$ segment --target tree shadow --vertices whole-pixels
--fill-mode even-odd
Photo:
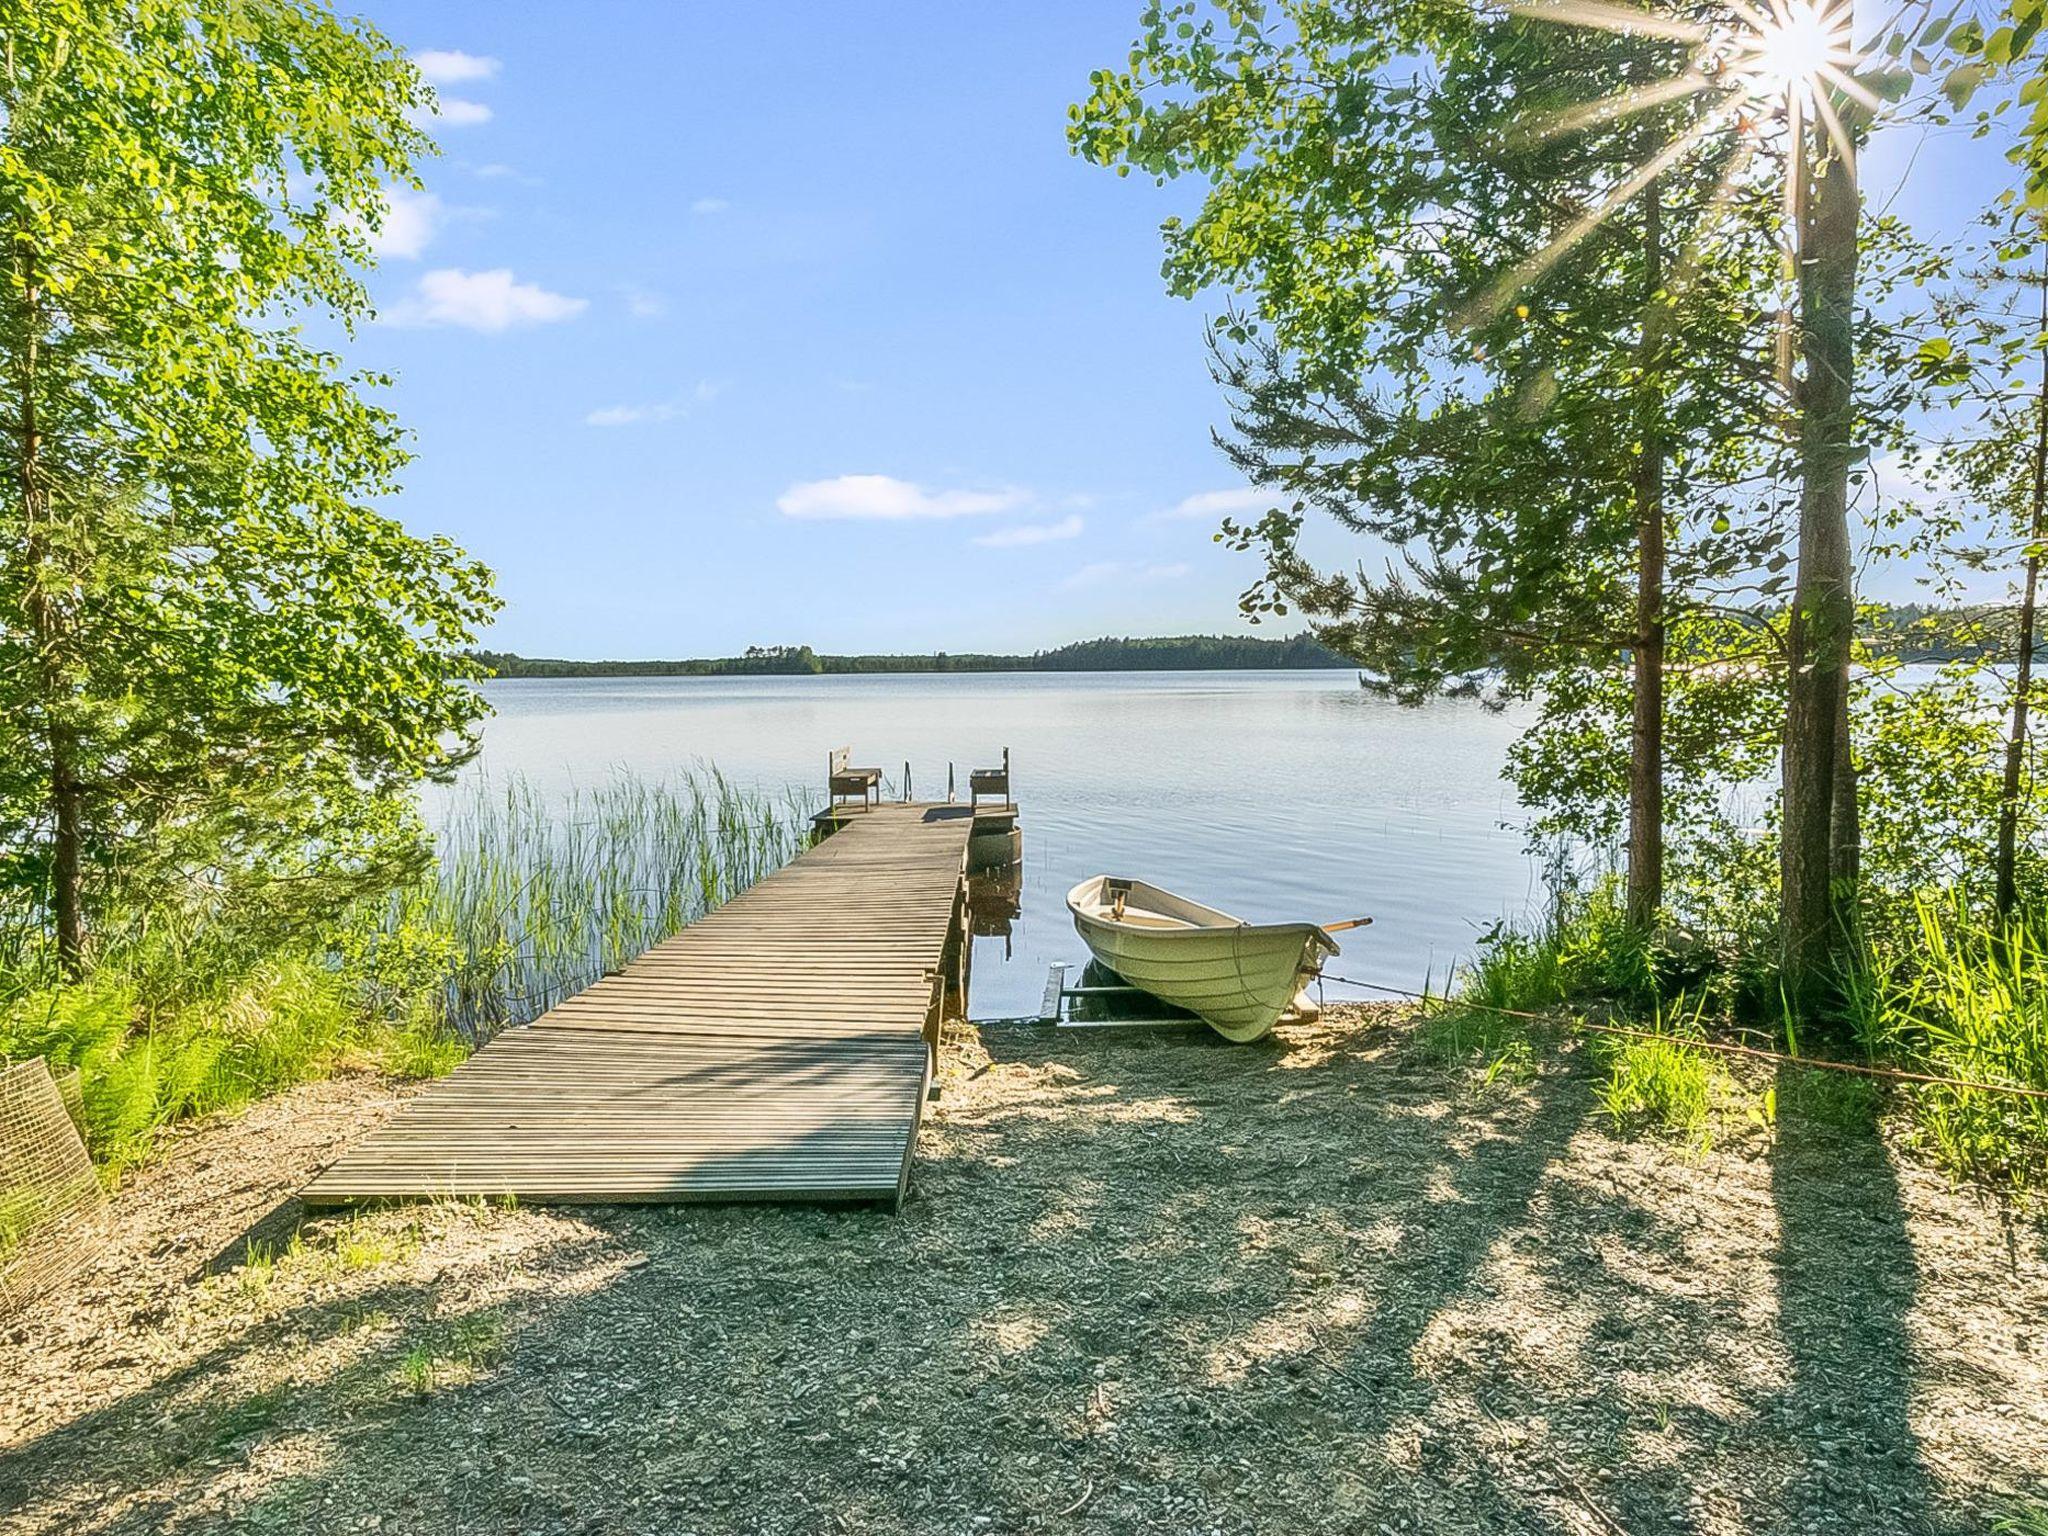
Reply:
[[[1613,1143],[1592,1129],[1593,1081],[1570,1062],[1486,1095],[1401,1053],[1397,1028],[1305,1032],[1249,1051],[1207,1038],[995,1030],[929,1125],[902,1212],[743,1207],[441,1213],[422,1273],[302,1286],[295,1304],[91,1414],[0,1452],[0,1505],[25,1532],[342,1530],[376,1515],[384,1532],[582,1531],[1353,1530],[1673,1531],[1928,1530],[1924,1473],[1904,1511],[1829,1502],[1827,1441],[1852,1432],[1873,1448],[1843,1471],[1877,1484],[1883,1456],[1911,1448],[1906,1320],[1914,1289],[1896,1187],[1871,1217],[1826,1208],[1876,1170],[1794,1141],[1746,1188],[1759,1234],[1777,1211],[1789,1384],[1757,1379],[1754,1296],[1730,1306],[1727,1275],[1701,1272],[1683,1158]],[[1873,1404],[1832,1363],[1850,1345],[1894,1362]],[[460,1370],[412,1372],[417,1351],[460,1354],[479,1318],[500,1334]],[[1862,1273],[1874,1264],[1905,1279],[1872,1295]],[[1759,1262],[1739,1279],[1767,1291],[1773,1273]],[[1752,1465],[1786,1480],[1746,1492]],[[372,1238],[399,1212],[357,1217]],[[174,1464],[150,1454],[154,1441],[185,1448]],[[378,1310],[396,1320],[352,1342]]]
[[[1936,1514],[1911,1415],[1917,1365],[1908,1326],[1920,1281],[1896,1171],[1873,1114],[1851,1110],[1825,1116],[1799,1109],[1805,1070],[1785,1067],[1779,1073],[1777,1101],[1792,1108],[1781,1114],[1769,1183],[1780,1234],[1775,1263],[1779,1327],[1790,1362],[1779,1412],[1799,1429],[1798,1452],[1779,1489],[1787,1520],[1802,1526],[1852,1519],[1859,1529],[1917,1532],[1966,1529]]]

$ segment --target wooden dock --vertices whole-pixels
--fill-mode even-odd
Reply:
[[[589,1203],[761,1200],[900,1202],[904,1192],[948,993],[964,997],[969,951],[964,869],[977,817],[964,805],[886,805],[833,818],[834,832],[777,873],[533,1022],[508,1030],[344,1154],[301,1193],[310,1207],[450,1196]]]

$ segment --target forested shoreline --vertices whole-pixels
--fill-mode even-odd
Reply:
[[[1309,634],[1285,639],[1233,636],[1102,637],[1029,653],[954,652],[877,654],[820,653],[807,646],[756,646],[735,657],[664,659],[580,659],[525,656],[511,652],[476,649],[469,654],[491,677],[504,680],[591,677],[652,677],[1186,670],[1298,670],[1354,668],[1356,664]],[[2002,657],[2012,654],[2014,610],[1994,604],[1943,606],[1904,604],[1872,608],[1863,618],[1863,635],[1872,649],[1907,664]]]
[[[808,646],[751,647],[738,657],[661,660],[583,660],[529,657],[481,649],[471,654],[495,678],[635,677],[1191,670],[1291,670],[1350,667],[1352,663],[1307,635],[1277,641],[1257,637],[1170,636],[1143,638],[1099,638],[1030,653],[820,654]]]

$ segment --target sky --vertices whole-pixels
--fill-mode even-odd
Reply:
[[[1209,438],[1223,411],[1203,351],[1204,307],[1165,295],[1158,224],[1200,190],[1116,177],[1067,153],[1066,112],[1094,68],[1117,65],[1128,51],[1138,0],[1045,0],[1006,5],[595,0],[573,7],[480,0],[369,0],[356,8],[415,57],[443,98],[426,192],[396,201],[371,285],[380,316],[348,345],[350,361],[396,375],[388,400],[416,435],[417,460],[393,509],[414,531],[449,534],[496,570],[506,607],[485,643],[524,654],[592,658],[731,654],[751,644],[809,644],[824,652],[1024,651],[1100,634],[1247,633],[1235,597],[1258,573],[1255,559],[1212,542],[1219,516],[1269,504],[1237,480]],[[1964,219],[2001,169],[1982,143],[1914,135],[1879,141],[1865,171],[1876,201],[1912,166],[1898,210],[1937,226]]]

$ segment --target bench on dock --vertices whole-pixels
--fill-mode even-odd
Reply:
[[[1006,805],[1011,799],[1010,770],[1010,751],[1006,746],[1003,750],[1001,767],[971,770],[969,776],[970,808],[976,805],[983,795],[993,795]]]
[[[875,805],[880,803],[881,770],[877,768],[858,768],[850,766],[850,747],[841,747],[831,751],[828,760],[828,792],[832,807],[836,810],[842,798],[859,796],[865,810],[869,804],[871,794]]]

